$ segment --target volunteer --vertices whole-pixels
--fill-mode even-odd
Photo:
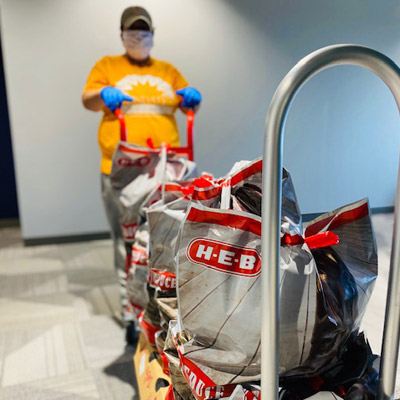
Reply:
[[[104,111],[98,132],[98,139],[101,151],[101,172],[102,194],[114,242],[115,265],[121,278],[125,278],[125,249],[119,222],[119,212],[111,194],[110,176],[113,154],[120,137],[120,129],[119,122],[113,113],[116,108],[121,108],[125,115],[128,142],[146,146],[147,139],[151,138],[155,146],[159,146],[164,142],[174,146],[180,145],[178,131],[174,113],[178,107],[185,113],[189,108],[197,109],[202,99],[199,90],[189,86],[187,81],[172,64],[149,57],[153,44],[153,36],[154,30],[151,17],[145,9],[136,6],[125,9],[121,17],[121,39],[126,52],[122,55],[104,57],[95,64],[89,75],[82,97],[84,107],[93,111]]]

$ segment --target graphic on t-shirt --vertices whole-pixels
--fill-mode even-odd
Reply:
[[[176,95],[171,85],[159,77],[151,75],[128,75],[123,78],[114,85],[125,93],[134,97],[134,103],[139,104],[173,105],[177,103]]]

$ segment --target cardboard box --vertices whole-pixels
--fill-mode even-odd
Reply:
[[[163,373],[162,364],[156,349],[147,342],[143,334],[140,334],[138,343],[133,360],[134,364],[140,400],[165,400],[168,389],[171,382],[169,377]]]

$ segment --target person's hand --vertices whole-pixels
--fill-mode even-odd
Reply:
[[[109,86],[107,86],[102,89],[100,93],[100,96],[105,104],[113,113],[116,109],[121,107],[123,101],[133,101],[133,98],[123,93],[123,92],[116,88]]]
[[[187,87],[176,91],[176,95],[182,96],[183,99],[181,103],[181,106],[185,108],[193,108],[200,104],[202,100],[202,96],[198,90],[192,87]]]

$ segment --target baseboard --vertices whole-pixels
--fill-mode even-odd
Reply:
[[[58,236],[45,237],[35,238],[25,238],[24,241],[25,246],[33,246],[53,244],[58,244],[79,242],[88,241],[108,239],[110,238],[110,232],[98,232],[100,233],[82,234],[78,235]],[[388,207],[379,207],[371,208],[372,214],[387,213],[394,213],[394,209],[393,205]],[[323,213],[310,213],[308,214],[302,214],[303,222],[309,222]]]
[[[20,223],[19,218],[6,218],[4,219],[0,219],[0,228],[18,227],[20,226]]]
[[[374,207],[370,209],[372,214],[392,213],[394,212],[394,206],[389,206],[387,207]],[[314,219],[316,218],[323,213],[322,212],[320,213],[315,213],[303,214],[302,216],[303,222],[309,222]]]
[[[83,234],[75,235],[61,236],[57,236],[34,238],[24,238],[24,246],[33,246],[53,244],[59,244],[81,242],[86,241],[101,240],[110,238],[110,232],[99,232],[97,233]]]
[[[390,213],[394,213],[394,206],[389,206],[387,207],[379,207],[371,208],[372,215],[373,214],[379,214]]]

